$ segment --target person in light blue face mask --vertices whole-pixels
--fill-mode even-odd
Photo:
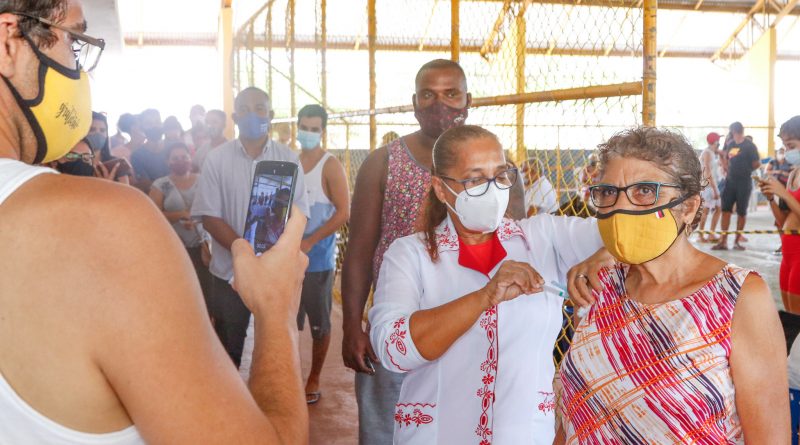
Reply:
[[[239,137],[242,141],[245,149],[254,153],[262,150],[264,142],[264,138],[268,136],[274,113],[272,109],[268,95],[259,89],[254,87],[249,87],[241,92],[235,105],[236,110],[233,114],[233,119],[239,130]]]
[[[212,277],[212,296],[209,311],[215,322],[215,330],[227,352],[237,367],[243,362],[247,364],[252,363],[248,355],[243,356],[250,317],[250,311],[230,284],[233,273],[231,249],[235,239],[242,237],[250,198],[253,173],[258,162],[265,161],[291,162],[300,165],[297,154],[288,147],[270,139],[270,126],[274,113],[269,95],[257,87],[247,87],[235,97],[233,119],[239,130],[238,138],[227,142],[208,152],[202,166],[190,212],[192,217],[201,219],[203,227],[211,237],[213,254],[209,267]],[[299,169],[295,184],[294,204],[304,215],[309,216],[303,173]],[[273,278],[269,278],[264,284],[268,286]],[[247,351],[253,351],[249,345]]]
[[[298,329],[302,330],[307,314],[312,338],[312,365],[305,388],[307,403],[314,404],[321,398],[320,377],[330,341],[331,324],[330,320],[331,302],[335,263],[336,231],[349,221],[350,195],[344,168],[338,159],[325,151],[321,146],[322,137],[325,132],[328,116],[326,111],[319,104],[305,105],[298,113],[297,140],[301,148],[300,159],[306,179],[306,190],[310,214],[301,248],[309,256],[309,266],[305,275],[297,319]]]

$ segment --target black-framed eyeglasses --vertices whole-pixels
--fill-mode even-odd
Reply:
[[[661,187],[682,188],[681,184],[669,183],[664,183],[652,181],[645,181],[631,184],[625,187],[618,187],[608,184],[600,184],[588,187],[591,200],[594,206],[599,209],[611,207],[616,204],[621,191],[625,193],[630,203],[637,206],[650,206],[656,203],[658,199]]]
[[[96,156],[92,153],[81,153],[69,152],[63,157],[69,161],[73,161],[80,160],[89,164],[93,164],[93,160]]]
[[[440,178],[456,182],[460,184],[469,196],[476,197],[484,195],[489,189],[489,185],[493,183],[498,189],[503,190],[510,189],[516,183],[518,176],[518,168],[510,168],[502,172],[491,178],[481,177],[458,180],[447,176],[439,175]]]
[[[68,33],[72,41],[71,46],[79,69],[89,72],[95,69],[99,61],[101,55],[105,47],[105,40],[92,37],[85,34],[74,31],[68,28],[53,22],[45,18],[22,12],[14,12],[13,14],[37,21],[45,26],[58,29]]]

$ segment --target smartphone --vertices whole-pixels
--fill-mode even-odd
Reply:
[[[245,224],[243,237],[251,244],[256,254],[259,255],[268,250],[275,244],[283,232],[290,215],[290,211],[294,198],[298,169],[297,164],[291,162],[275,161],[260,161],[256,165]]]
[[[109,173],[112,169],[119,164],[116,174],[116,178],[120,177],[127,176],[131,174],[131,169],[129,163],[125,159],[121,158],[117,158],[101,163],[106,168]]]
[[[766,178],[764,177],[759,173],[753,173],[751,176],[752,178],[760,184],[764,183],[766,182]]]
[[[371,374],[375,374],[375,368],[372,362],[368,356],[365,356],[364,358],[364,362],[369,369]]]

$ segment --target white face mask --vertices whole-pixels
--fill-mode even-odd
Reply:
[[[488,190],[482,196],[469,196],[465,190],[460,193],[456,193],[447,184],[443,182],[444,186],[456,197],[455,210],[446,201],[445,203],[458,217],[462,225],[469,230],[484,233],[490,233],[495,231],[500,225],[505,214],[509,201],[509,189],[501,190],[494,184],[489,184]],[[483,186],[477,186],[472,189],[485,187]]]

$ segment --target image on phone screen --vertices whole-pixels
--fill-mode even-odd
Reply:
[[[286,224],[293,199],[296,170],[296,164],[278,162],[264,161],[257,166],[252,188],[244,231],[244,237],[253,247],[256,254],[260,254],[268,250],[277,242],[284,230]]]

